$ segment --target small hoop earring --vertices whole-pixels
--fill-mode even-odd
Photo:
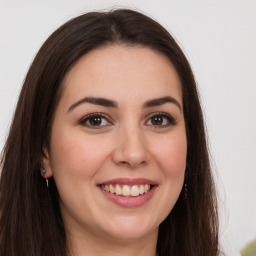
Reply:
[[[48,177],[46,175],[46,171],[45,168],[42,172],[43,177],[46,179],[46,184],[47,188],[49,188],[49,184]]]

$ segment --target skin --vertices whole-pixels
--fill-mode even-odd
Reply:
[[[45,149],[45,155],[43,163],[48,177],[53,176],[60,196],[60,206],[65,226],[69,239],[69,247],[72,253],[77,256],[88,255],[148,255],[156,255],[156,247],[159,224],[165,219],[177,201],[183,185],[186,162],[187,144],[182,106],[182,96],[180,80],[173,66],[166,57],[148,48],[113,45],[91,51],[80,59],[65,77],[63,84],[64,89],[55,113],[52,127],[50,149]],[[139,207],[123,207],[109,200],[97,185],[109,179],[124,178],[146,178],[158,183],[151,199]],[[113,101],[117,104],[117,108],[98,105],[86,102],[75,104],[85,97],[105,98]],[[169,96],[175,99],[177,103],[167,102],[158,106],[144,107],[145,102],[150,100]],[[103,113],[103,117],[99,117],[97,126],[88,115],[93,113]],[[158,117],[159,122],[154,122],[153,117]],[[175,119],[175,124],[169,121]]]

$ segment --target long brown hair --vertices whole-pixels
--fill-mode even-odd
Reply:
[[[58,202],[58,192],[52,177],[48,190],[40,173],[44,145],[48,148],[50,139],[52,119],[62,92],[62,82],[65,75],[70,69],[83,55],[96,48],[111,44],[136,45],[147,47],[167,56],[174,66],[182,83],[184,114],[188,144],[187,155],[187,165],[185,179],[186,185],[173,209],[160,226],[157,247],[158,255],[165,256],[169,255],[176,256],[214,256],[219,255],[218,242],[218,226],[217,205],[206,140],[203,117],[195,81],[189,64],[181,49],[170,34],[160,25],[150,18],[138,12],[130,10],[117,9],[109,12],[91,12],[72,19],[55,31],[45,42],[36,56],[26,76],[19,98],[7,141],[3,150],[1,162],[2,172],[0,184],[0,256],[68,256],[67,240]]]

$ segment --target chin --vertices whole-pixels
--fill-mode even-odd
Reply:
[[[157,224],[147,221],[147,218],[143,217],[138,217],[132,216],[126,217],[128,216],[120,218],[117,220],[112,219],[114,220],[106,227],[105,233],[108,234],[108,237],[111,237],[116,240],[123,241],[131,241],[143,238],[144,237],[150,236],[158,233],[158,228],[159,224]]]

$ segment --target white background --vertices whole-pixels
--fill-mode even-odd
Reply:
[[[22,82],[32,60],[44,40],[59,26],[70,18],[87,11],[105,9],[111,7],[131,7],[141,11],[155,18],[173,34],[184,50],[193,68],[201,94],[202,102],[206,118],[210,146],[219,193],[221,214],[221,239],[223,248],[227,255],[232,256],[239,255],[239,250],[249,241],[256,237],[256,126],[256,1],[244,0],[205,0],[200,1],[190,0],[184,1],[158,0],[124,1],[98,0],[46,1],[0,0],[0,148],[2,148]]]

